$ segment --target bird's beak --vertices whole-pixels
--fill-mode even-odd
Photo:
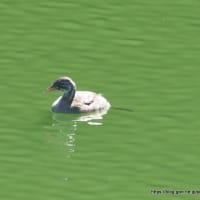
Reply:
[[[55,88],[53,87],[48,87],[50,88],[46,88],[46,92],[50,92],[55,90]]]

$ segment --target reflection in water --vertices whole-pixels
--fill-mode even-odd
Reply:
[[[74,121],[77,121],[86,122],[90,125],[102,125],[103,123],[102,124],[103,114],[104,116],[107,112],[107,110],[103,110],[101,111],[97,111],[99,112],[92,113],[85,115],[81,116]]]
[[[107,112],[107,110],[102,110],[104,111],[98,111],[98,112],[81,115],[65,114],[53,114],[53,121],[52,126],[56,129],[56,133],[57,137],[61,138],[61,143],[65,145],[67,148],[67,157],[71,157],[71,155],[75,150],[75,134],[78,127],[78,124],[81,122],[87,123],[89,125],[102,125],[103,123],[102,124],[103,114],[104,116]]]
[[[77,123],[76,121],[72,121],[68,120],[68,121],[61,120],[56,118],[56,116],[53,116],[53,121],[52,125],[56,130],[56,135],[55,134],[54,137],[56,136],[56,140],[55,137],[54,140],[55,140],[54,143],[57,139],[59,142],[59,144],[65,145],[67,148],[67,157],[70,157],[73,152],[74,152],[75,148],[75,133],[77,129]]]

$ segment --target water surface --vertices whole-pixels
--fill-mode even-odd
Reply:
[[[194,0],[174,1],[131,1],[127,0],[123,1],[65,1],[57,0],[27,1],[23,0],[17,1],[0,1],[1,12],[0,17],[0,52],[1,80],[0,89],[1,93],[0,162],[0,181],[1,185],[0,198],[5,200],[32,199],[42,200],[79,199],[156,199],[195,199],[197,195],[162,195],[156,196],[151,194],[151,189],[194,190],[199,189],[199,130],[199,90],[200,86],[199,77],[200,72],[199,43],[199,2]],[[50,112],[51,103],[61,94],[57,93],[45,94],[44,89],[58,77],[64,75],[72,77],[80,90],[89,90],[102,93],[111,102],[112,107],[103,118],[90,121],[80,120],[81,116],[73,115],[56,115]]]

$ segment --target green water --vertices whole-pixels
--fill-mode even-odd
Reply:
[[[1,0],[0,5],[0,62],[1,80],[0,89],[1,95],[0,102],[1,106],[0,149],[0,199],[7,200],[41,200],[83,199],[92,200],[113,199],[117,200],[148,199],[190,199],[199,198],[199,195],[171,195],[167,194],[157,195],[151,194],[151,190],[199,190],[200,164],[199,132],[200,128],[199,117],[200,83],[199,79],[200,71],[200,50],[199,46],[200,38],[200,23],[199,18],[200,2],[193,0],[174,1],[124,0],[78,1],[56,0],[27,1]],[[56,115],[50,112],[51,103],[58,97],[59,93],[45,94],[44,89],[56,78],[64,75],[72,77],[80,90],[89,90],[103,93],[106,98],[111,102],[112,107],[102,119],[97,119],[92,123],[77,121],[80,116],[74,115]]]

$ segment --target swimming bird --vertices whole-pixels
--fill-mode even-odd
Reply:
[[[56,90],[64,92],[63,93],[63,95],[58,98],[52,105],[52,111],[58,113],[83,113],[96,111],[107,110],[111,107],[110,103],[100,94],[98,94],[94,92],[88,91],[76,91],[76,85],[74,81],[70,78],[68,77],[60,77],[52,83],[52,85],[48,88],[45,90],[48,92]]]

